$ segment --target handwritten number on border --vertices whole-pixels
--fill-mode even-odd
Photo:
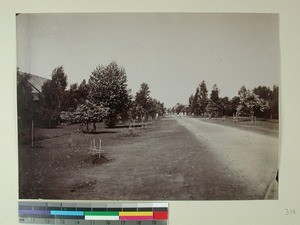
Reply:
[[[285,215],[295,215],[296,214],[296,210],[294,209],[285,209]]]

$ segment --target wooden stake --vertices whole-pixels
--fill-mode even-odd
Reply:
[[[32,127],[31,131],[32,143],[32,148],[33,146],[33,126],[34,128],[33,119],[32,122]]]

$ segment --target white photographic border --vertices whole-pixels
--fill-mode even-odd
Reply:
[[[201,0],[197,1],[187,0],[183,1],[143,0],[118,1],[90,0],[13,0],[9,1],[1,0],[0,17],[0,26],[1,30],[0,41],[0,72],[1,85],[0,94],[2,129],[0,129],[1,166],[0,224],[18,224],[18,175],[16,90],[16,40],[15,13],[71,12],[195,12],[262,13],[278,13],[279,17],[281,70],[280,75],[280,146],[279,167],[280,171],[279,194],[279,200],[255,201],[169,201],[169,224],[175,225],[184,224],[203,224],[207,225],[222,224],[245,224],[266,225],[298,224],[300,220],[300,187],[299,172],[300,160],[298,139],[300,126],[298,117],[300,113],[298,101],[299,93],[299,80],[300,68],[299,64],[300,54],[300,2],[295,0],[285,1],[275,0],[255,1],[245,0],[209,1]]]

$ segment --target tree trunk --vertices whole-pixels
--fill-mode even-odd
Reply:
[[[92,133],[95,132],[96,132],[96,124],[97,123],[93,122],[93,126]]]

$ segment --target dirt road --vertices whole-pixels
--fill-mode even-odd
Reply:
[[[278,166],[278,138],[224,126],[216,124],[208,123],[196,118],[182,117],[176,117],[177,121],[195,135],[201,143],[204,143],[206,147],[214,156],[226,169],[221,173],[225,176],[233,176],[238,184],[247,187],[243,192],[246,196],[256,198],[263,198],[264,194],[266,194],[266,190],[275,179]]]

